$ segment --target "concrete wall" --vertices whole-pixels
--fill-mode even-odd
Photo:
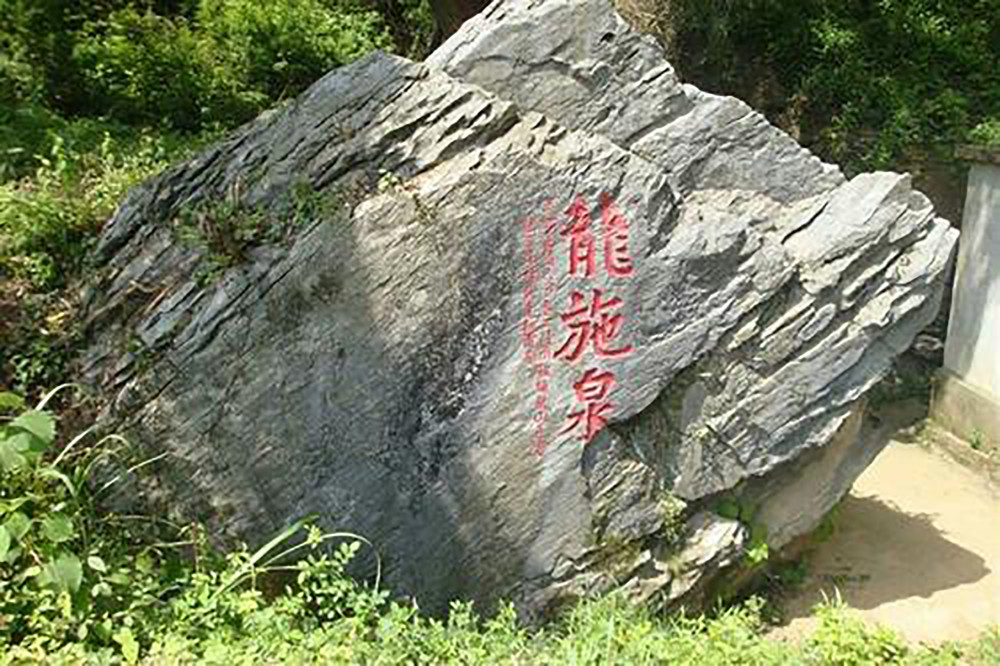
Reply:
[[[969,175],[945,353],[944,370],[935,395],[934,416],[958,435],[969,439],[977,431],[995,443],[1000,442],[1000,153],[978,152]]]
[[[1000,165],[978,163],[973,165],[969,176],[949,328],[945,353],[945,367],[963,380],[1000,400]]]

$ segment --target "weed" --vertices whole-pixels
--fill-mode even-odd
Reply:
[[[769,573],[769,578],[778,586],[782,589],[793,589],[802,585],[808,577],[809,573],[808,567],[804,559],[799,559],[784,561],[776,564]]]
[[[753,567],[761,565],[767,561],[769,557],[769,548],[767,542],[762,538],[752,539],[750,544],[747,548],[745,555],[745,559],[748,564]]]
[[[616,535],[612,535],[604,538],[600,545],[599,555],[600,559],[600,565],[607,573],[616,578],[627,576],[632,571],[639,556],[642,551],[642,544],[640,540],[634,539],[629,539]]]
[[[898,663],[908,656],[910,649],[900,637],[887,628],[867,625],[852,615],[838,595],[835,599],[819,606],[816,611],[819,619],[819,626],[809,639],[805,647],[805,654],[812,663],[851,666],[865,666],[873,664],[889,664]]]
[[[744,555],[744,562],[751,567],[756,567],[762,565],[768,560],[770,553],[767,541],[767,527],[756,519],[757,507],[740,499],[731,497],[724,497],[715,504],[714,510],[717,515],[732,520],[737,520],[747,528],[750,536]]]
[[[686,511],[686,503],[671,493],[666,491],[661,494],[658,505],[663,520],[663,524],[659,532],[659,537],[668,544],[675,545],[681,541],[684,532]]]
[[[46,291],[65,286],[79,270],[97,231],[129,188],[165,167],[167,163],[166,154],[177,140],[145,133],[125,133],[115,130],[119,138],[114,138],[109,127],[95,146],[91,139],[79,150],[66,142],[61,134],[54,135],[47,154],[35,156],[37,167],[32,177],[0,183],[0,272],[30,282],[35,289]],[[190,146],[198,141],[187,140]]]
[[[204,253],[204,262],[196,277],[200,284],[205,285],[215,281],[227,270],[246,261],[250,250],[261,245],[287,243],[297,231],[308,223],[330,212],[333,201],[313,191],[308,183],[296,183],[270,207],[252,206],[244,201],[241,182],[237,181],[231,185],[222,198],[205,201],[181,211],[172,223],[178,240]]]
[[[981,145],[994,148],[1000,146],[1000,116],[995,116],[987,119],[975,127],[970,134],[970,140]]]
[[[972,430],[969,439],[969,443],[972,449],[978,451],[983,450],[986,440],[984,433],[977,428]]]
[[[75,309],[78,298],[76,287],[88,252],[103,221],[109,216],[127,189],[166,166],[168,153],[179,157],[203,140],[124,128],[110,122],[90,120],[67,122],[54,117],[27,114],[41,127],[25,134],[0,132],[0,149],[35,156],[16,161],[3,175],[8,179],[0,183],[0,385],[36,397],[57,384],[63,377],[76,341]],[[17,123],[28,123],[20,112],[13,114]]]
[[[377,192],[381,193],[394,191],[402,187],[404,183],[403,179],[398,174],[383,168],[378,171],[379,175],[376,187]]]
[[[741,664],[886,664],[903,662],[945,666],[967,657],[973,663],[995,663],[999,633],[988,633],[976,643],[932,649],[911,648],[889,630],[859,623],[838,600],[817,608],[821,628],[800,647],[777,642],[763,636],[763,603],[755,598],[719,610],[711,616],[682,614],[665,617],[629,603],[621,593],[581,601],[548,625],[531,632],[518,625],[514,607],[503,603],[489,619],[478,615],[468,602],[452,602],[446,619],[424,617],[411,602],[393,601],[379,586],[379,566],[373,586],[348,577],[345,568],[366,541],[350,533],[324,533],[305,520],[294,523],[255,551],[239,548],[222,557],[208,547],[203,530],[172,527],[154,535],[155,521],[142,521],[139,532],[123,529],[124,517],[98,514],[93,485],[86,483],[97,457],[117,454],[118,437],[85,446],[86,431],[55,453],[56,418],[46,407],[53,393],[31,410],[17,394],[0,393],[0,494],[0,664],[25,663],[345,663],[537,664],[672,663],[714,666]],[[290,583],[267,596],[262,589],[268,576],[292,573]]]
[[[90,472],[101,459],[121,456],[124,440],[112,434],[87,446],[90,428],[71,440],[55,454],[56,418],[46,407],[63,386],[54,389],[34,408],[28,409],[17,394],[0,393],[0,443],[0,646],[12,660],[44,660],[44,655],[65,650],[92,652],[105,662],[113,652],[131,664],[169,627],[184,637],[202,640],[243,627],[252,613],[264,607],[258,580],[284,568],[297,572],[297,584],[284,596],[280,606],[287,617],[305,625],[343,616],[370,621],[385,602],[385,593],[363,586],[347,577],[343,569],[365,540],[349,533],[325,533],[299,520],[253,553],[241,548],[221,558],[213,554],[203,539],[187,537],[181,528],[157,529],[154,521],[144,521],[138,533],[96,510],[98,498],[115,480],[96,486]],[[200,554],[193,564],[181,556],[178,546],[195,548]],[[345,540],[333,554],[323,554],[324,544],[332,539]],[[305,549],[311,556],[289,565],[289,557]],[[303,532],[306,537],[295,546],[286,545]]]
[[[838,518],[841,509],[842,503],[837,503],[830,511],[825,514],[812,534],[813,539],[818,543],[822,543],[828,541],[836,534]]]

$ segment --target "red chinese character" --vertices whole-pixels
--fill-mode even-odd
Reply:
[[[605,400],[616,382],[614,374],[609,371],[600,372],[595,367],[586,371],[581,379],[573,384],[576,397],[578,403],[582,403],[583,408],[568,415],[568,422],[560,434],[564,434],[575,430],[583,424],[583,432],[580,437],[586,444],[608,423],[606,414],[613,406]]]
[[[618,358],[626,355],[634,349],[630,346],[614,349],[610,348],[610,341],[619,334],[624,322],[624,316],[620,314],[612,314],[607,311],[621,307],[624,303],[620,298],[614,297],[607,301],[602,300],[604,294],[603,290],[593,289],[593,302],[588,306],[584,294],[575,290],[570,293],[571,302],[569,311],[559,316],[570,331],[569,339],[555,352],[555,357],[561,357],[570,362],[575,362],[581,357],[589,343],[593,342],[595,355],[602,358]]]
[[[585,200],[578,195],[565,213],[573,220],[560,232],[564,236],[569,236],[570,240],[569,267],[569,275],[576,275],[578,264],[582,262],[585,277],[593,277],[595,269],[595,258],[594,254],[595,244],[594,237],[590,230],[590,212]]]
[[[601,195],[602,220],[604,229],[604,256],[606,270],[609,276],[618,277],[624,277],[633,275],[633,267],[631,258],[628,252],[628,222],[617,209],[610,195],[606,192]]]

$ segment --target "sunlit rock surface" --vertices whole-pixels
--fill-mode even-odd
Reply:
[[[332,72],[289,105],[265,114],[204,153],[134,190],[102,233],[88,305],[88,345],[80,360],[84,377],[107,401],[105,418],[150,452],[170,454],[140,484],[151,502],[258,544],[298,517],[316,512],[323,526],[362,533],[379,548],[389,586],[438,611],[452,598],[513,599],[529,617],[568,597],[621,585],[643,598],[669,601],[693,592],[765,537],[773,548],[812,528],[878,451],[858,436],[860,399],[936,313],[956,234],[903,175],[877,172],[846,180],[742,103],[681,84],[655,44],[636,33],[602,0],[495,3],[467,24],[422,65],[379,53]],[[228,248],[217,201],[275,230],[220,261],[208,256]]]

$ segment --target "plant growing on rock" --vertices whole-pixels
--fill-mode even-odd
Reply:
[[[331,199],[315,192],[307,182],[296,182],[284,195],[278,196],[272,205],[251,205],[243,195],[243,185],[238,179],[229,187],[221,198],[206,200],[180,211],[173,223],[176,236],[178,240],[204,253],[204,264],[196,277],[201,284],[212,282],[228,269],[245,262],[251,249],[263,245],[284,243],[290,240],[296,230],[331,211]]]

